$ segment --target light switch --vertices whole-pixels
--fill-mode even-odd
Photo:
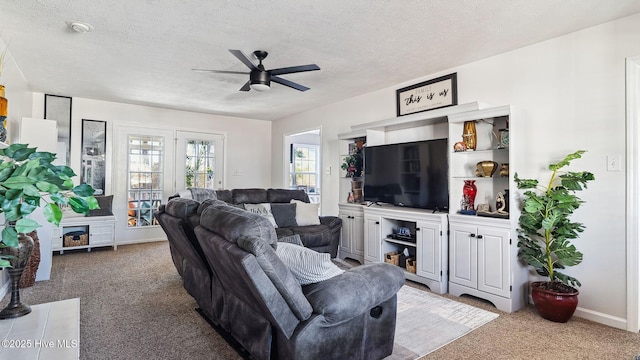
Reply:
[[[607,155],[607,171],[621,171],[621,155]]]

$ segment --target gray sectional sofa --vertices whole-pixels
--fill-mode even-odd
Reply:
[[[276,204],[281,207],[287,205],[295,206],[290,201],[295,200],[309,204],[309,196],[302,190],[252,188],[244,189],[220,190],[215,191],[206,189],[190,189],[192,199],[202,202],[209,200],[218,199],[242,208],[246,204]],[[319,216],[317,224],[300,226],[289,221],[285,222],[285,226],[278,226],[275,230],[278,238],[298,234],[304,245],[316,251],[329,253],[334,259],[337,255],[342,223],[341,218],[334,216]]]
[[[202,314],[218,327],[227,332],[256,359],[381,359],[392,353],[396,318],[396,293],[404,283],[404,274],[399,268],[383,263],[360,266],[341,272],[321,281],[302,286],[290,269],[292,265],[280,255],[285,244],[279,243],[275,228],[265,217],[240,209],[222,201],[211,200],[201,203],[191,199],[176,198],[170,201],[155,215],[167,234],[174,263],[183,279],[185,289],[195,298]],[[319,256],[330,262],[328,254],[319,253],[300,246],[286,244],[291,248]]]

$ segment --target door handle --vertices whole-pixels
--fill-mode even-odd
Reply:
[[[482,236],[481,234],[477,236],[478,239],[482,239],[483,238],[483,234]]]
[[[477,236],[476,235],[475,233],[471,233],[469,236],[473,238]]]

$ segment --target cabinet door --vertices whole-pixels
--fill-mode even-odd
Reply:
[[[381,246],[380,227],[380,217],[374,216],[364,216],[365,228],[365,243],[364,247],[365,252],[364,257],[365,263],[377,262],[381,262],[381,255],[380,250]]]
[[[102,225],[90,225],[89,233],[89,245],[112,245],[114,242],[114,224],[112,223]]]
[[[351,253],[351,245],[352,229],[353,225],[351,213],[349,212],[341,212],[339,213],[339,217],[342,221],[341,235],[339,249],[340,253]]]
[[[361,215],[354,215],[352,221],[352,227],[351,248],[352,254],[362,256],[364,255],[364,216],[360,214]]]
[[[417,275],[436,281],[440,281],[441,277],[441,240],[441,228],[439,223],[431,222],[418,222],[416,231],[417,239],[417,267],[416,271]]]
[[[53,226],[52,229],[52,250],[63,249],[63,245],[62,228]]]
[[[510,233],[508,229],[492,228],[479,227],[477,236],[478,266],[478,290],[509,298],[510,296],[510,278],[511,270],[509,258],[510,251],[509,246]]]
[[[449,264],[450,269],[449,278],[450,282],[476,289],[477,285],[477,246],[476,227],[468,225],[450,223],[450,235],[449,239],[450,243],[449,250],[450,257]]]

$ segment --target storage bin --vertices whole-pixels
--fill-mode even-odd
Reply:
[[[69,232],[63,235],[63,247],[85,246],[89,244],[88,233],[84,231],[75,231],[73,232]]]
[[[408,257],[406,260],[406,270],[412,273],[416,273],[416,261],[415,257]]]
[[[397,251],[393,251],[384,254],[384,261],[387,263],[398,266],[402,263],[401,258],[405,256]]]

